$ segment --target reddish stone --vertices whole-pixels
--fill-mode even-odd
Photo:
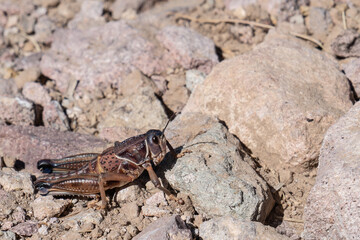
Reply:
[[[45,158],[59,158],[71,155],[87,152],[102,152],[106,147],[106,143],[103,141],[93,136],[74,133],[72,132],[61,132],[50,128],[27,126],[29,127],[15,126],[0,126],[0,152],[2,155],[14,157],[24,162],[25,164],[25,169],[33,173],[40,173],[36,169],[36,164],[38,160]]]

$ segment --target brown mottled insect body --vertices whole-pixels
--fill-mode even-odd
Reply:
[[[148,171],[150,178],[154,185],[168,194],[171,195],[169,191],[161,186],[160,182],[152,167],[152,163],[156,166],[164,159],[166,152],[166,145],[174,157],[176,157],[174,150],[164,136],[163,131],[157,130],[149,130],[147,133],[130,138],[122,142],[115,142],[114,146],[105,150],[100,154],[81,154],[57,160],[46,159],[38,161],[38,167],[42,172],[51,174],[40,177],[35,183],[36,187],[42,195],[70,195],[95,196],[100,193],[102,201],[102,207],[106,208],[106,203],[105,190],[123,186],[139,177],[145,169]]]

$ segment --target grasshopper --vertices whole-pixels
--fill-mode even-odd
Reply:
[[[49,173],[49,175],[45,175],[36,180],[34,184],[41,195],[74,195],[92,197],[97,197],[100,192],[102,204],[100,208],[105,209],[107,204],[105,191],[112,188],[121,187],[135,180],[142,174],[144,170],[147,170],[151,180],[155,186],[165,192],[171,198],[177,200],[175,196],[167,189],[162,186],[152,166],[157,165],[164,159],[167,145],[172,156],[176,158],[175,151],[165,137],[164,132],[170,120],[169,120],[163,130],[149,130],[144,134],[132,137],[127,139],[122,142],[115,142],[114,146],[108,148],[100,154],[92,153],[88,153],[71,156],[60,159],[45,159],[38,161],[37,166],[43,173]]]

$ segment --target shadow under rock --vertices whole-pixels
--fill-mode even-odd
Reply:
[[[24,169],[25,169],[25,162],[24,162],[20,160],[15,160],[14,167],[14,168],[16,171],[20,171]]]
[[[155,171],[158,177],[162,180],[165,185],[170,186],[170,185],[166,179],[165,176],[165,172],[173,168],[176,163],[178,160],[178,158],[174,158],[170,152],[168,152],[165,156],[163,160],[155,169]],[[182,151],[184,147],[182,146],[181,146],[174,149],[176,155],[182,152]],[[173,189],[170,187],[169,191],[171,189],[173,193]]]
[[[268,216],[265,221],[265,225],[268,225],[275,228],[280,225],[283,221],[284,215],[284,209],[281,203],[281,196],[279,195],[279,191],[276,191],[273,187],[269,185],[271,192],[275,200],[275,204],[273,208]]]

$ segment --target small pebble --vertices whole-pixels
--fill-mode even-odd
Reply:
[[[50,217],[49,223],[54,224],[54,223],[58,223],[59,221],[60,220],[56,217],[52,217],[51,219]]]
[[[46,225],[42,225],[38,230],[38,232],[40,235],[44,235],[44,236],[48,234],[48,227]]]

